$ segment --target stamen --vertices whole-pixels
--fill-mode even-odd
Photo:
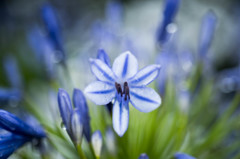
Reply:
[[[118,95],[120,93],[122,97],[123,93],[122,90],[121,85],[116,82],[115,81],[115,85]]]
[[[126,95],[124,97],[125,102],[127,99],[130,99],[129,89],[128,84],[127,82],[124,82],[123,88],[123,92],[121,86],[121,85],[116,82],[115,81],[115,85],[118,95],[120,92],[122,98],[122,95]]]

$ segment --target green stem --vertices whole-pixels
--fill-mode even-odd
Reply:
[[[86,159],[86,158],[82,150],[81,145],[82,144],[75,144],[75,146],[77,150],[78,154],[80,158],[81,159]]]
[[[90,150],[94,157],[94,159],[98,159],[99,157],[96,156],[91,142],[89,142],[89,144]]]

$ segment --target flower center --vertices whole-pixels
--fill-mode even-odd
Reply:
[[[124,94],[124,100],[127,101],[125,100],[130,99],[129,88],[128,83],[126,82],[124,82],[123,88],[123,92],[122,89],[121,84],[120,84],[116,82],[115,83],[115,87],[118,94],[121,94],[121,98]]]

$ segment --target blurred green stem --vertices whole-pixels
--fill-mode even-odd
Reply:
[[[86,159],[86,158],[82,150],[81,145],[82,144],[75,144],[75,146],[77,150],[78,154],[80,158],[81,159]]]

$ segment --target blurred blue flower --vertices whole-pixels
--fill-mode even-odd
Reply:
[[[36,123],[33,127],[33,125],[30,125],[23,121],[13,114],[10,113],[4,110],[0,110],[0,127],[6,130],[15,134],[26,136],[33,138],[42,138],[46,136],[46,135],[42,127]]]
[[[43,129],[36,121],[36,120],[31,121],[27,121],[33,124],[27,124],[29,123],[23,121],[16,116],[4,110],[0,110],[0,128],[1,126],[0,133],[0,158],[6,158],[9,156],[16,150],[27,142],[31,141],[31,140],[35,139],[39,140],[45,137],[46,137],[46,135]]]
[[[81,133],[76,134],[76,132],[79,132],[82,130],[87,140],[90,141],[91,130],[90,125],[90,118],[88,112],[88,108],[86,102],[86,100],[81,91],[77,89],[74,89],[73,101],[75,108],[73,109],[71,102],[71,100],[67,92],[64,90],[60,88],[58,92],[58,102],[59,108],[63,123],[65,126],[67,131],[73,142],[80,142],[79,140],[82,135]]]
[[[108,25],[112,31],[113,32],[118,32],[121,26],[122,20],[123,10],[122,5],[119,1],[113,0],[115,1],[109,1],[107,4],[105,12],[106,12],[106,16]]]
[[[4,67],[7,77],[7,78],[11,85],[11,87],[16,88],[21,88],[22,86],[22,78],[19,71],[16,60],[14,57],[10,56],[9,56],[4,59]]]
[[[206,55],[210,47],[214,34],[216,28],[217,18],[214,12],[212,11],[210,11],[206,13],[206,14],[203,18],[202,23],[199,40],[199,54],[200,58],[204,58]]]
[[[11,104],[15,104],[15,103],[20,101],[22,97],[22,92],[17,89],[11,89],[1,88],[0,86],[0,104],[3,105]]]
[[[31,140],[31,138],[24,136],[17,135],[10,133],[3,133],[5,134],[0,134],[0,139],[1,137],[0,144],[0,157],[1,159],[5,159],[9,157],[12,153],[23,145],[27,142]]]
[[[51,44],[47,38],[45,37],[44,36],[40,29],[41,28],[35,27],[29,32],[28,33],[28,40],[29,44],[34,52],[37,59],[43,66],[44,67],[49,78],[53,78],[55,74],[54,71],[54,50]]]
[[[161,103],[161,99],[159,95],[151,88],[145,87],[150,83],[159,75],[160,65],[152,65],[145,67],[138,72],[138,62],[135,56],[131,52],[127,51],[118,56],[115,60],[113,64],[112,69],[102,61],[98,59],[90,59],[91,65],[91,70],[98,80],[98,81],[92,83],[86,87],[84,91],[87,97],[91,100],[97,105],[106,105],[114,99],[113,112],[113,127],[119,136],[123,136],[126,131],[128,127],[129,117],[129,100],[136,109],[142,112],[149,112],[159,107]]]
[[[176,73],[177,73],[179,68],[178,63],[178,58],[174,51],[167,49],[163,49],[163,51],[158,55],[157,59],[157,63],[161,65],[161,70],[160,75],[157,80],[157,84],[158,90],[160,94],[160,95],[164,95],[166,90],[167,82],[168,80],[173,78],[176,77]]]
[[[159,44],[164,44],[168,39],[169,32],[168,34],[167,27],[172,23],[173,23],[175,17],[177,13],[181,0],[165,0],[165,3],[163,15],[163,19],[160,26],[159,27],[157,31],[157,42],[161,43]]]
[[[175,159],[196,159],[196,158],[191,156],[187,154],[181,153],[177,153],[174,155]]]
[[[92,135],[91,139],[91,143],[93,147],[94,152],[96,157],[99,158],[101,154],[101,152],[103,141],[101,132],[99,130],[95,131]]]
[[[52,45],[55,50],[55,55],[59,62],[63,61],[64,63],[65,58],[65,54],[63,46],[63,41],[61,33],[61,29],[60,29],[58,20],[55,12],[54,11],[53,7],[49,4],[44,4],[42,8],[42,18],[45,25],[46,29],[47,30],[49,39],[52,44]]]
[[[149,159],[148,155],[144,153],[140,155],[138,159]]]

